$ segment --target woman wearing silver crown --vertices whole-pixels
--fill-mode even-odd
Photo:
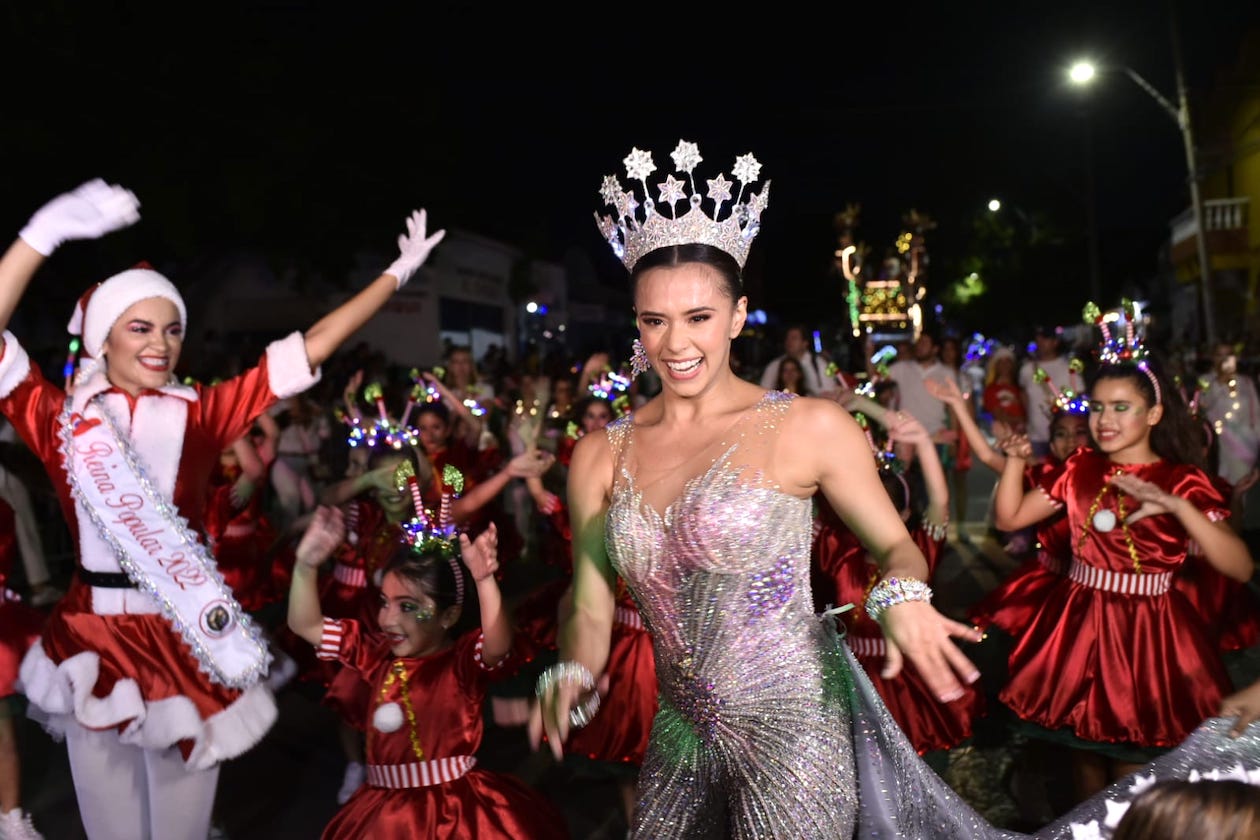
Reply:
[[[199,534],[210,475],[222,449],[245,434],[253,421],[278,399],[303,391],[318,380],[320,365],[413,275],[445,233],[427,234],[424,210],[409,217],[397,259],[370,285],[307,329],[271,343],[257,366],[215,386],[184,386],[175,379],[187,319],[184,301],[172,282],[148,267],[128,269],[96,285],[81,297],[71,324],[89,357],[69,394],[47,380],[7,329],[0,340],[0,409],[45,464],[76,542],[77,569],[69,591],[50,616],[41,642],[28,651],[19,673],[32,711],[54,735],[65,736],[83,825],[92,840],[206,838],[221,763],[255,746],[276,719],[275,701],[261,680],[271,660],[264,640],[227,587]],[[138,221],[138,201],[128,190],[97,180],[52,200],[36,213],[0,261],[0,330],[7,325],[36,270],[65,241],[95,238]]]
[[[882,624],[888,647],[884,676],[893,678],[908,658],[942,703],[954,702],[980,674],[954,640],[979,641],[979,631],[942,616],[930,604],[926,562],[881,487],[864,434],[836,403],[763,390],[734,376],[729,365],[730,343],[743,329],[747,308],[739,277],[769,191],[744,196],[761,169],[751,154],[739,157],[731,173],[742,183],[727,213],[732,183],[720,174],[701,196],[692,172],[701,159],[695,144],[682,141],[672,155],[675,173],[654,183],[660,203],[652,201],[646,178],[656,169],[649,153],[635,149],[625,161],[629,176],[643,185],[643,203],[609,175],[601,192],[618,216],[598,218],[600,229],[630,271],[639,335],[635,367],[653,366],[663,391],[633,414],[583,438],[574,449],[568,487],[574,550],[574,610],[560,631],[560,662],[540,677],[530,733],[535,746],[545,737],[558,759],[569,732],[598,714],[598,693],[592,690],[607,662],[617,574],[627,582],[654,642],[661,704],[640,779],[633,835],[640,838],[711,837],[961,837],[1013,836],[988,825],[919,759],[835,634],[834,616],[814,614],[808,585],[812,495],[819,490],[879,561],[884,574],[868,598],[868,612]],[[1066,821],[1047,828],[1042,837],[1073,836]]]

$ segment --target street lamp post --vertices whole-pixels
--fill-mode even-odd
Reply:
[[[1174,105],[1131,67],[1110,68],[1120,70],[1155,100],[1177,125],[1182,137],[1186,161],[1192,209],[1196,227],[1196,239],[1200,276],[1200,294],[1205,338],[1209,344],[1215,344],[1216,336],[1210,262],[1207,248],[1205,223],[1200,192],[1196,150],[1194,143],[1186,89],[1183,76],[1179,41],[1174,23],[1172,27],[1172,36],[1176,81],[1178,92],[1178,104]],[[1069,69],[1069,79],[1076,85],[1089,84],[1096,77],[1098,68],[1089,61],[1079,61]]]

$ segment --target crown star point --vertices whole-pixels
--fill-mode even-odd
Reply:
[[[746,185],[758,179],[761,166],[753,154],[749,153],[738,157],[732,170],[734,176]]]
[[[623,160],[627,173],[629,179],[642,181],[657,168],[653,161],[651,152],[632,147],[632,152]]]
[[[682,200],[685,196],[684,189],[687,183],[670,175],[666,180],[658,185],[659,192],[659,196],[658,200],[662,203],[672,204],[677,201]]]
[[[676,170],[683,173],[690,174],[703,159],[699,153],[697,144],[688,141],[680,140],[677,147],[671,154]]]
[[[730,200],[732,196],[731,189],[733,182],[726,179],[724,173],[720,173],[716,179],[707,179],[708,190],[707,197],[714,202],[722,202]]]

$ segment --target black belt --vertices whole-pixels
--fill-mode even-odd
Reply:
[[[100,572],[92,571],[79,567],[76,572],[83,583],[92,587],[120,589],[136,588],[135,583],[123,572]]]

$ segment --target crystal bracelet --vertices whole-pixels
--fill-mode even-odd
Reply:
[[[588,693],[585,700],[569,711],[568,719],[571,727],[580,729],[592,720],[600,706],[600,695],[595,689],[594,679],[590,671],[580,663],[575,661],[565,660],[552,665],[539,675],[536,685],[536,696],[541,700],[556,684],[574,682],[578,683],[581,689]]]
[[[914,578],[905,578],[889,577],[882,580],[873,587],[867,598],[866,609],[868,615],[877,622],[889,607],[908,601],[916,601],[931,602],[932,590],[925,582]]]

